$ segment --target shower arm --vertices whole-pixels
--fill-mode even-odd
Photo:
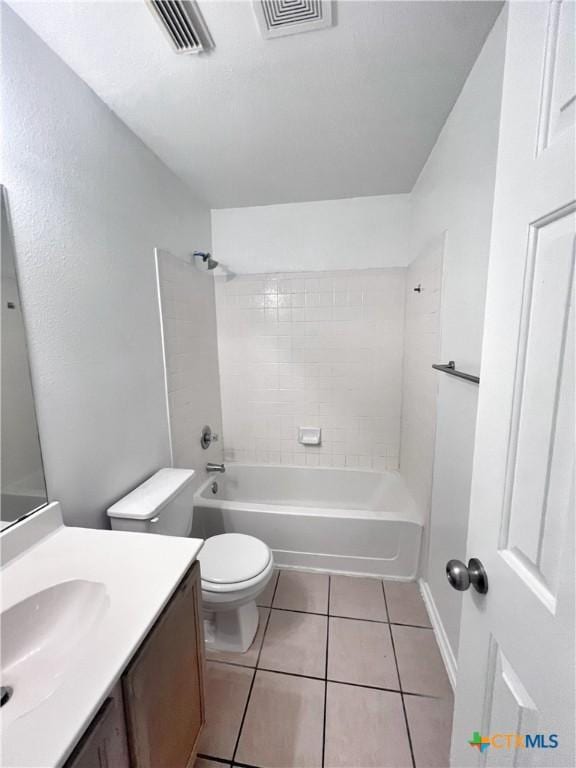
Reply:
[[[194,251],[192,257],[201,258],[203,262],[207,267],[208,270],[212,270],[216,268],[219,264],[216,260],[212,259],[211,252]]]

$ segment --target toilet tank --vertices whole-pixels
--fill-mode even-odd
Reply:
[[[110,507],[107,512],[113,530],[118,530],[188,537],[191,533],[193,514],[193,497],[194,493],[192,482],[194,470],[187,469],[163,468],[158,471],[147,480]]]

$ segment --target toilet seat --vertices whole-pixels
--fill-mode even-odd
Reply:
[[[202,592],[221,593],[245,591],[267,579],[272,568],[272,557],[269,548],[257,538],[243,534],[232,533],[218,535],[207,539],[199,555],[201,571]]]

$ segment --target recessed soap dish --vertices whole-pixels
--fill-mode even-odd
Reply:
[[[298,434],[298,443],[305,445],[317,446],[321,445],[321,428],[317,427],[299,427]]]

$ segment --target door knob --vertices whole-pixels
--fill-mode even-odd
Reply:
[[[452,587],[459,591],[466,591],[471,585],[481,594],[486,594],[488,590],[488,580],[486,572],[480,560],[471,557],[467,566],[461,561],[454,559],[450,560],[446,565],[446,572],[448,580]]]

